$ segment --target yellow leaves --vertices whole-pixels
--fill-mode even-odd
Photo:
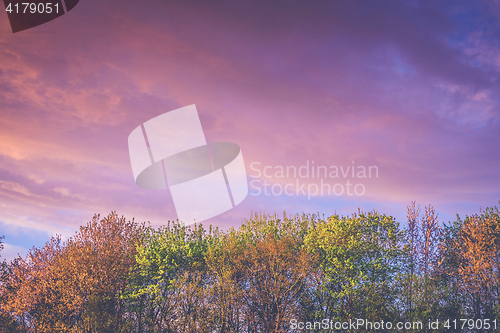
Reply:
[[[389,283],[398,267],[398,261],[401,257],[402,251],[400,244],[403,235],[394,219],[374,212],[366,213],[359,213],[348,217],[333,216],[324,221],[320,221],[307,235],[304,242],[311,253],[319,253],[318,258],[324,277],[333,288],[327,292],[334,299],[341,299],[339,312],[344,313],[351,313],[357,299],[362,299],[361,295],[365,287]]]
[[[404,236],[398,224],[392,217],[373,212],[342,216],[335,215],[323,220],[258,215],[237,230],[205,232],[201,226],[190,228],[177,224],[156,231],[138,228],[113,214],[103,219],[97,217],[66,243],[55,237],[45,247],[31,251],[29,258],[11,266],[13,272],[9,284],[16,290],[6,305],[19,315],[30,313],[38,332],[67,331],[82,332],[87,331],[114,332],[123,331],[225,332],[246,330],[277,332],[286,331],[286,321],[301,316],[347,318],[355,316],[377,319],[391,315],[400,306],[409,306],[408,311],[397,314],[403,316],[412,315],[417,296],[420,309],[432,303],[437,307],[448,301],[438,297],[448,292],[450,275],[459,278],[464,295],[479,294],[479,304],[495,298],[491,292],[498,283],[491,272],[499,272],[500,220],[494,213],[471,217],[457,223],[457,228],[442,234],[450,239],[440,247],[438,266],[448,267],[450,274],[422,274],[421,270],[413,269],[419,262],[406,263],[417,240],[431,254],[437,233],[436,216],[429,207],[423,223],[418,225],[422,235],[420,239]],[[118,321],[132,318],[139,324],[133,329]],[[460,295],[455,298],[461,301],[467,296]],[[410,210],[413,219],[419,215]]]

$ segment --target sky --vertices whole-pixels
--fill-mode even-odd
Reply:
[[[239,144],[248,174],[249,194],[242,203],[222,214],[202,222],[223,228],[237,227],[254,212],[344,214],[375,209],[405,224],[406,208],[413,200],[422,206],[433,205],[443,223],[497,204],[500,196],[500,1],[239,1],[81,0],[73,10],[49,23],[13,34],[6,13],[0,14],[0,234],[5,236],[1,260],[25,255],[32,246],[40,247],[56,233],[67,239],[96,215],[107,216],[111,211],[156,227],[178,218],[169,190],[148,190],[135,185],[126,139],[133,130],[148,120],[169,111],[195,103],[207,141],[225,141]],[[276,174],[287,167],[309,166],[309,177]],[[338,177],[312,177],[312,165],[338,171]],[[327,183],[338,192],[315,194],[315,187]],[[357,171],[373,167],[372,177],[358,177]],[[289,183],[293,196],[280,192]],[[311,191],[294,191],[302,185]]]

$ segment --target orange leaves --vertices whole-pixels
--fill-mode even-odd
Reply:
[[[299,248],[294,240],[288,237],[278,239],[270,236],[256,241],[255,245],[250,245],[237,260],[237,269],[242,272],[240,283],[244,291],[241,296],[244,304],[253,315],[255,320],[264,326],[264,330],[268,332],[277,332],[284,329],[283,323],[291,319],[292,314],[296,313],[299,298],[304,291],[304,285],[309,274],[311,258],[304,249]]]
[[[463,226],[459,237],[455,242],[460,251],[461,264],[458,268],[458,272],[462,280],[462,285],[469,293],[477,295],[487,293],[489,289],[495,281],[494,270],[493,270],[495,254],[498,249],[495,248],[495,239],[492,232],[486,220],[477,215],[472,215],[464,220]]]
[[[238,229],[206,231],[202,226],[187,227],[178,222],[158,230],[142,228],[113,213],[103,219],[96,216],[72,238],[65,242],[56,236],[42,248],[31,250],[28,257],[5,266],[0,285],[1,323],[15,318],[26,332],[154,332],[286,332],[291,319],[313,321],[324,318],[342,321],[352,318],[365,318],[370,321],[433,320],[437,318],[493,318],[499,305],[500,275],[500,213],[497,207],[441,227],[432,206],[425,207],[422,215],[414,203],[408,209],[408,229],[404,233],[393,217],[373,212],[319,219],[316,215],[288,217],[284,216],[257,214]]]
[[[126,287],[129,269],[133,265],[136,246],[140,235],[135,224],[118,217],[115,212],[100,221],[97,215],[86,227],[82,227],[77,235],[62,244],[60,237],[53,237],[42,249],[31,249],[27,258],[11,264],[12,271],[7,282],[12,290],[6,302],[6,310],[10,313],[25,317],[29,327],[39,332],[68,332],[72,330],[83,330],[98,327],[115,331],[121,327],[120,316],[121,307],[118,293]],[[98,313],[92,309],[109,309]]]

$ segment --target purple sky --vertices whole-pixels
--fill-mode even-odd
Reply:
[[[366,190],[365,195],[284,196],[249,195],[244,202],[228,212],[203,222],[223,227],[237,226],[254,211],[300,213],[351,214],[359,208],[393,215],[403,224],[407,205],[414,199],[422,205],[432,204],[445,222],[498,203],[500,196],[500,1],[245,1],[196,1],[82,0],[71,12],[49,23],[13,35],[5,12],[0,17],[0,235],[5,235],[6,249],[0,253],[4,259],[41,245],[55,233],[68,237],[98,213],[105,216],[112,210],[140,222],[149,220],[155,227],[177,217],[169,191],[148,190],[135,186],[128,154],[127,137],[132,130],[149,119],[182,106],[196,104],[207,140],[236,142],[241,148],[249,176],[257,175],[249,165],[299,167],[307,163],[328,166],[378,166],[379,175],[370,179],[325,179],[329,184],[362,183]],[[297,180],[271,178],[266,181],[283,186]],[[307,184],[320,184],[318,179],[298,179]]]

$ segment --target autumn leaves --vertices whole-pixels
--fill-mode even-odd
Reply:
[[[429,206],[422,211],[414,203],[408,207],[408,223],[403,230],[393,217],[373,212],[324,218],[314,215],[283,217],[256,214],[239,228],[225,231],[199,226],[187,227],[175,222],[156,230],[126,220],[113,213],[102,219],[97,215],[72,238],[64,243],[56,236],[42,248],[31,250],[27,258],[3,264],[0,288],[0,332],[71,332],[289,332],[292,321],[311,322],[324,320],[339,321],[360,318],[373,322],[422,321],[425,327],[428,320],[464,318],[496,318],[499,312],[500,268],[500,213],[495,207],[446,225],[439,224],[436,211]]]
[[[115,328],[125,328],[123,301],[119,296],[127,285],[127,277],[130,269],[134,264],[135,248],[141,237],[140,229],[134,223],[128,222],[113,213],[101,220],[96,216],[71,239],[63,243],[59,237],[54,237],[43,248],[30,250],[27,258],[13,261],[8,268],[9,272],[2,284],[2,310],[15,318],[21,332],[68,332],[74,329],[83,332],[116,332]]]

